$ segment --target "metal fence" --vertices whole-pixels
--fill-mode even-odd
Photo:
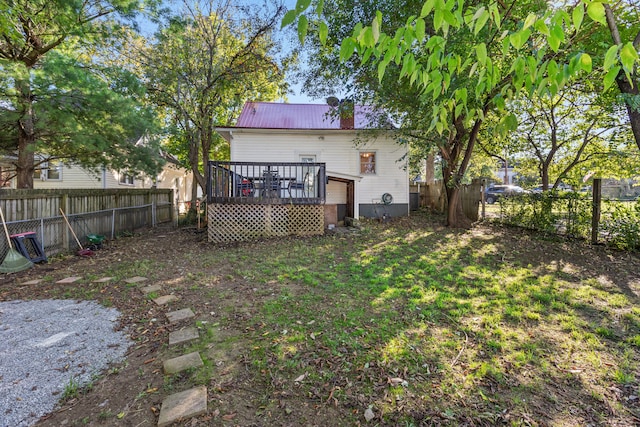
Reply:
[[[532,229],[545,233],[589,240],[594,244],[600,243],[626,250],[640,250],[640,200],[602,198],[600,194],[600,180],[594,180],[593,195],[570,192],[551,192],[539,194],[525,194],[502,198],[498,204],[492,206],[491,218],[495,221],[509,225]]]
[[[144,205],[110,209],[66,215],[72,228],[83,246],[87,246],[92,243],[87,235],[98,235],[108,239],[113,239],[126,233],[132,233],[139,229],[147,227],[153,227],[160,223],[171,221],[173,206],[169,202],[154,203]],[[42,245],[47,256],[51,256],[77,249],[77,244],[63,217],[60,215],[43,218],[7,222],[7,227],[10,235],[32,232],[36,232],[37,238]],[[1,238],[0,243],[0,259],[4,259],[9,248],[6,238]]]
[[[326,196],[326,190],[327,180],[325,163],[299,163],[233,162],[220,162],[210,161],[208,165],[210,179],[207,186],[207,202],[212,203],[235,204],[286,204],[305,205],[324,204]]]

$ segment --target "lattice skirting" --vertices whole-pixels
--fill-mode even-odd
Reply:
[[[292,235],[301,236],[320,235],[324,233],[324,212],[323,205],[269,205],[247,204],[209,204],[208,209],[208,238],[210,242],[223,243],[249,240],[260,238]]]

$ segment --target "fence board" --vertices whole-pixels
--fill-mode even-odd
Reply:
[[[46,190],[0,189],[0,206],[4,212],[10,234],[36,231],[48,256],[72,249],[77,245],[63,222],[59,209],[64,209],[75,232],[83,237],[86,244],[86,234],[99,234],[111,238],[124,231],[132,232],[143,227],[150,227],[160,223],[173,221],[173,191],[168,189],[111,189],[105,190],[93,189]],[[6,239],[0,239],[0,255],[2,260],[8,249]]]
[[[413,183],[410,187],[410,192],[419,192],[419,203],[420,207],[426,207],[440,213],[444,213],[447,208],[446,191],[443,180],[438,180],[430,184],[422,184],[419,186]],[[460,191],[460,200],[462,204],[463,210],[466,216],[473,221],[478,221],[478,210],[481,197],[481,184],[480,180],[475,180],[470,184],[461,186]]]

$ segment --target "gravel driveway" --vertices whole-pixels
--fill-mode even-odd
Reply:
[[[81,387],[90,383],[94,377],[114,362],[122,361],[127,350],[132,342],[126,334],[115,330],[119,313],[116,309],[104,307],[92,301],[56,300],[0,302],[0,427],[30,426],[44,415],[54,410],[57,403],[65,393],[65,389],[69,389],[76,385]]]

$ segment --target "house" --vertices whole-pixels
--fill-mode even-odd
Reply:
[[[337,114],[342,105],[296,104],[257,102],[247,102],[239,116],[236,126],[216,128],[218,132],[230,143],[231,162],[301,163],[326,164],[326,189],[324,195],[325,227],[342,223],[347,218],[375,218],[405,216],[409,214],[409,179],[407,166],[407,147],[398,143],[393,139],[392,130],[375,130],[371,116],[372,109],[359,106],[341,109],[347,113]]]
[[[149,188],[174,189],[174,203],[183,210],[186,201],[191,199],[192,173],[171,163],[166,163],[161,172],[153,179],[147,176],[139,177],[105,168],[95,171],[91,171],[71,162],[51,161],[43,164],[34,174],[34,189],[140,189]],[[16,188],[16,181],[11,172],[14,168],[11,162],[16,160],[10,157],[0,158],[0,187],[7,188]]]

